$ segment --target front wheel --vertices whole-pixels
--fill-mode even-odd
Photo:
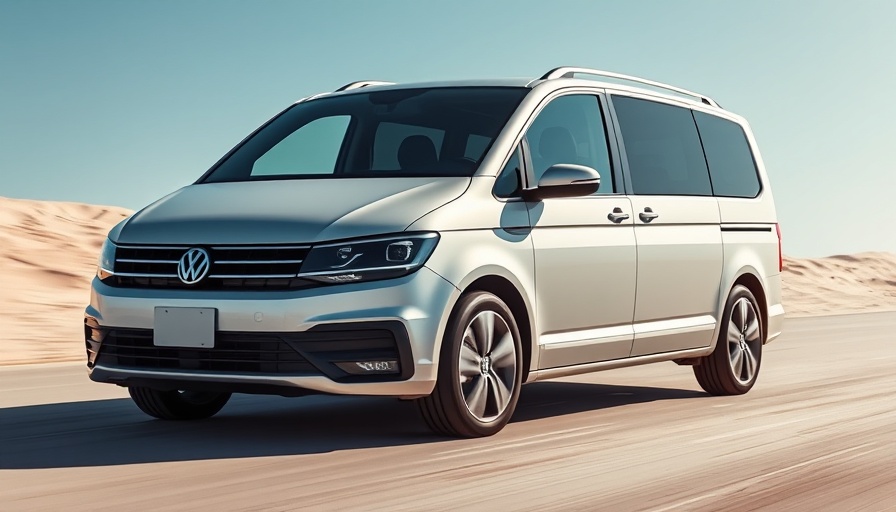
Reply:
[[[165,391],[149,388],[132,386],[128,388],[129,394],[137,406],[145,413],[156,418],[168,420],[191,420],[204,419],[212,416],[221,410],[228,401],[231,395],[230,393],[223,393],[173,390]]]
[[[495,434],[505,426],[515,410],[521,385],[523,363],[519,331],[511,310],[494,294],[479,291],[468,294],[461,299],[451,314],[442,344],[436,387],[430,396],[417,400],[423,417],[430,428],[437,433],[462,437],[483,437]]]
[[[714,395],[735,395],[744,394],[752,388],[757,379],[762,357],[763,339],[762,317],[760,313],[760,308],[752,292],[744,286],[737,285],[732,290],[727,301],[717,342],[713,353],[703,358],[698,365],[694,366],[694,372],[700,386],[707,392]]]

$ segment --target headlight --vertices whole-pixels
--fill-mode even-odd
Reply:
[[[109,277],[114,274],[114,267],[116,247],[108,238],[106,238],[101,249],[98,262],[97,275],[101,280]]]
[[[407,275],[419,269],[431,254],[437,243],[439,238],[437,233],[415,233],[417,234],[398,235],[372,239],[350,240],[345,242],[314,246],[302,264],[299,277],[332,284],[391,278]]]

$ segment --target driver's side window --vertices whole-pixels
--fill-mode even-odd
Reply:
[[[596,169],[601,175],[601,185],[596,194],[614,193],[614,186],[606,133],[603,116],[598,98],[592,95],[578,94],[558,97],[551,101],[538,115],[526,133],[532,161],[534,184],[550,166],[557,164],[574,164],[583,165]]]

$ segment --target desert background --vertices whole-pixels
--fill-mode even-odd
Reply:
[[[82,322],[84,309],[89,299],[89,283],[94,274],[100,245],[109,229],[132,212],[124,208],[76,203],[12,199],[0,197],[0,310],[4,311],[5,321],[0,331],[0,365],[15,365],[42,362],[78,361],[84,357]],[[815,316],[884,311],[896,311],[896,253],[865,252],[855,254],[806,259],[785,257],[783,284],[784,305],[789,317]],[[786,225],[784,245],[786,253]]]

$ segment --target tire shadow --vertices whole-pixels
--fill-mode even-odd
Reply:
[[[315,454],[345,450],[447,442],[452,440],[430,434],[419,415],[415,403],[387,398],[324,396],[289,398],[265,396],[236,395],[218,415],[206,420],[184,422],[155,420],[147,417],[127,398],[37,405],[0,409],[0,469],[65,468],[216,459]],[[522,422],[653,401],[695,398],[708,395],[690,390],[564,382],[544,382],[525,386],[512,422]]]
[[[523,387],[519,402],[511,423],[522,422],[583,412],[592,411],[650,402],[705,397],[710,396],[701,391],[671,388],[663,388],[639,386],[627,386],[555,381],[550,381],[530,384]]]

